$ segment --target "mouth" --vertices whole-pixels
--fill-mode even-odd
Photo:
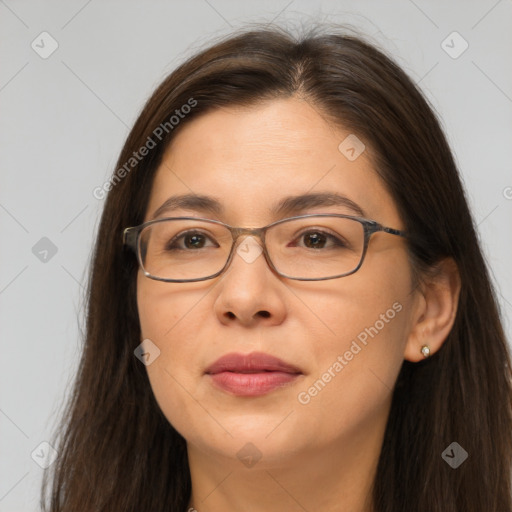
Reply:
[[[241,354],[231,353],[220,358],[208,368],[205,373],[216,387],[224,391],[237,396],[257,396],[266,394],[296,381],[303,373],[299,368],[268,354],[255,352],[248,354]]]

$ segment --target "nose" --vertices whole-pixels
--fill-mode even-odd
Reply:
[[[260,240],[256,237],[249,235],[238,239],[237,243],[233,249],[233,256],[218,285],[218,295],[215,301],[214,309],[219,321],[227,325],[237,322],[246,326],[252,326],[262,322],[268,325],[276,325],[282,322],[285,316],[284,287],[280,277],[269,267],[264,255]]]

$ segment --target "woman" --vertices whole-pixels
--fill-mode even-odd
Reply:
[[[87,332],[80,370],[58,440],[60,457],[55,464],[48,511],[254,510],[405,511],[512,511],[510,486],[511,426],[510,358],[491,284],[456,166],[437,118],[417,87],[391,59],[362,39],[336,30],[313,30],[299,41],[282,29],[263,28],[235,34],[198,53],[167,77],[148,101],[128,137],[111,180],[94,194],[107,194],[89,281]]]

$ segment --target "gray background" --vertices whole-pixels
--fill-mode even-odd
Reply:
[[[0,303],[1,362],[0,385],[0,511],[38,511],[39,490],[43,469],[30,457],[42,441],[49,440],[76,371],[81,343],[83,287],[103,201],[93,198],[92,189],[103,184],[114,168],[121,146],[145,100],[164,76],[212,37],[225,34],[248,22],[274,22],[294,27],[314,21],[348,23],[360,29],[389,52],[422,88],[439,113],[465,182],[485,253],[491,266],[509,338],[512,295],[510,214],[512,209],[512,67],[510,61],[512,46],[512,1],[341,1],[314,2],[278,0],[254,2],[218,0],[166,1],[29,1],[0,0],[0,141],[0,224],[1,228]],[[450,57],[441,44],[454,30],[468,42],[469,48],[457,58]],[[51,40],[38,37],[45,30],[58,42],[58,50],[44,59],[31,47],[33,41],[48,52]],[[46,236],[58,251],[43,258]],[[461,40],[451,39],[452,52],[461,49]]]

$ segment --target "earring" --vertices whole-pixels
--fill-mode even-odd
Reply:
[[[428,358],[430,355],[430,349],[428,345],[423,345],[421,348],[421,352],[425,358]]]

